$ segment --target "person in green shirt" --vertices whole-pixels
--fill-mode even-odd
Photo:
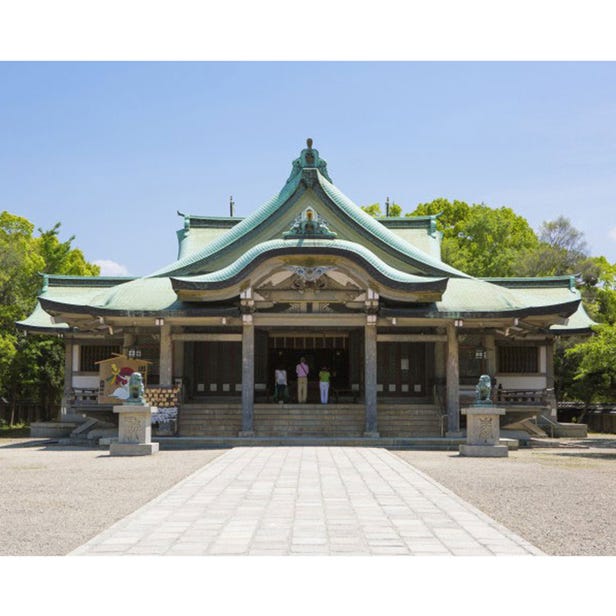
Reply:
[[[323,404],[327,404],[328,400],[329,387],[331,374],[325,365],[319,373],[320,392],[321,402]]]

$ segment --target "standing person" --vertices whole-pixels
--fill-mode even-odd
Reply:
[[[298,403],[305,403],[307,399],[307,380],[309,372],[309,367],[306,363],[304,357],[300,357],[300,363],[296,367],[297,382],[298,394]]]
[[[275,397],[279,404],[283,404],[286,400],[287,376],[287,372],[283,367],[279,365],[275,371]]]
[[[327,367],[325,365],[319,373],[320,395],[322,404],[327,404],[328,400],[328,395],[331,375]]]

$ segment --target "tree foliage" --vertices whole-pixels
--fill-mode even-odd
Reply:
[[[442,257],[445,262],[471,275],[482,277],[519,276],[519,263],[538,246],[538,239],[525,218],[514,213],[512,209],[506,207],[492,208],[484,204],[469,205],[464,202],[455,200],[451,202],[442,197],[429,203],[419,204],[417,208],[408,215],[439,215],[437,219],[437,229],[442,232]]]
[[[595,335],[565,351],[565,360],[571,362],[573,377],[568,393],[585,402],[586,406],[592,402],[601,402],[616,399],[616,326],[607,324],[595,326]]]
[[[543,222],[539,230],[539,244],[526,258],[520,265],[520,275],[535,276],[554,276],[579,273],[588,257],[587,246],[582,232],[576,229],[566,217],[560,216],[556,220]]]
[[[360,208],[373,217],[377,218],[385,216],[381,209],[380,203],[377,202],[370,205],[364,206]],[[402,207],[396,203],[392,203],[389,207],[389,217],[398,217],[402,215]]]
[[[442,233],[441,252],[443,261],[469,274],[480,277],[541,276],[575,275],[586,310],[595,321],[606,325],[589,339],[562,339],[556,343],[556,375],[559,393],[565,398],[582,400],[587,405],[593,402],[614,400],[616,396],[615,384],[616,360],[610,349],[616,348],[616,339],[613,331],[616,327],[616,266],[603,257],[590,256],[583,234],[563,215],[552,221],[544,221],[535,234],[527,220],[508,207],[492,208],[484,204],[468,204],[462,201],[439,198],[419,205],[406,216],[438,215],[436,229]],[[364,209],[374,216],[380,215],[380,205],[374,204]]]
[[[34,309],[42,281],[41,273],[89,276],[99,274],[99,267],[86,262],[82,252],[72,246],[74,236],[65,241],[59,240],[60,222],[47,231],[38,229],[38,235],[34,235],[34,225],[25,218],[3,211],[0,215],[0,395],[13,402],[18,399],[27,398],[45,406],[59,403],[63,382],[63,344],[56,338],[37,336],[27,337],[16,329],[15,322],[23,319]]]

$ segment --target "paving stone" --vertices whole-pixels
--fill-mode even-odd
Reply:
[[[245,447],[227,452],[143,507],[114,525],[73,552],[79,554],[262,555],[405,555],[511,555],[540,553],[535,547],[489,518],[445,488],[384,449],[328,447]]]

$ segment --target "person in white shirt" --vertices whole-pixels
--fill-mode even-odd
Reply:
[[[305,403],[307,399],[307,384],[309,371],[309,367],[306,363],[304,357],[300,357],[300,363],[296,367],[297,382],[298,394],[298,403]]]
[[[275,387],[276,385],[275,397],[279,404],[283,404],[286,400],[287,377],[287,373],[285,369],[280,365],[275,371]]]

